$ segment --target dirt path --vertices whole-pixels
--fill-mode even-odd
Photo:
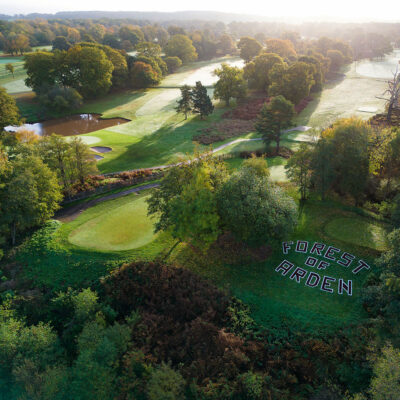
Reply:
[[[94,199],[85,203],[79,204],[66,208],[62,209],[58,212],[56,214],[54,218],[62,222],[68,222],[72,221],[78,217],[81,213],[87,209],[92,207],[97,204],[102,202],[114,199],[134,193],[159,186],[159,183],[153,183],[134,188],[129,189],[120,192],[107,195],[103,197]]]

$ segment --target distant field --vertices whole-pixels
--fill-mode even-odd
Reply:
[[[296,125],[310,125],[318,131],[331,125],[336,119],[355,116],[365,119],[369,118],[375,113],[359,112],[358,108],[370,107],[376,109],[378,113],[384,110],[384,101],[376,98],[376,96],[381,96],[386,88],[386,83],[384,79],[362,76],[356,73],[354,62],[347,69],[347,71],[343,77],[326,85],[321,93],[315,95],[314,100],[299,115],[296,119]]]
[[[26,87],[24,83],[24,79],[26,78],[26,73],[23,67],[23,57],[0,57],[0,86],[4,87],[7,91],[7,92],[12,94],[17,93],[28,91],[31,89]],[[7,71],[5,67],[7,63],[11,63],[14,67],[14,78],[11,73]]]

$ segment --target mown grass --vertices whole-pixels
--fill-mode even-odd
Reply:
[[[356,74],[354,62],[347,68],[343,77],[333,82],[326,84],[322,92],[313,95],[314,99],[308,105],[296,118],[296,125],[307,125],[313,127],[317,132],[331,125],[335,120],[352,116],[356,116],[365,119],[369,118],[374,114],[357,111],[361,107],[374,107],[379,112],[383,111],[385,103],[376,97],[381,95],[387,87],[385,80],[366,77]]]
[[[141,247],[147,244],[155,239],[153,222],[147,215],[147,208],[146,197],[135,199],[128,197],[117,201],[112,205],[112,209],[106,213],[103,213],[89,220],[71,232],[68,239],[72,244],[94,250],[109,251],[114,251],[129,250]]]
[[[49,290],[55,291],[64,289],[68,287],[82,287],[89,286],[111,270],[125,262],[136,260],[148,261],[163,257],[168,249],[172,247],[174,241],[168,234],[160,233],[149,243],[144,246],[125,251],[101,250],[74,245],[68,239],[71,234],[81,226],[114,210],[125,206],[136,201],[141,201],[150,191],[143,191],[140,195],[133,194],[101,203],[85,211],[76,219],[68,223],[60,224],[55,231],[48,235],[43,235],[38,239],[27,241],[21,248],[16,257],[17,261],[23,265],[23,274],[25,278],[33,281],[36,286],[45,287]],[[135,217],[148,218],[143,214],[134,214]],[[121,225],[121,229],[128,229]],[[108,236],[108,240],[113,239]],[[117,225],[114,229],[118,229]]]

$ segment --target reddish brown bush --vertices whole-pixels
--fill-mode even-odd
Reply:
[[[292,156],[294,152],[290,149],[285,147],[280,147],[279,153],[276,152],[275,148],[262,150],[248,151],[243,151],[239,153],[239,157],[242,158],[246,158],[244,159],[250,158],[254,155],[257,157],[274,157],[279,156],[287,159],[291,157]]]
[[[265,96],[254,97],[246,100],[235,108],[234,110],[226,112],[223,116],[223,118],[238,119],[251,121],[249,120],[255,120],[260,112],[262,107],[263,107],[264,103],[267,103],[271,100]]]

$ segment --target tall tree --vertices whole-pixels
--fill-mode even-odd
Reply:
[[[262,53],[257,56],[250,62],[244,67],[244,78],[248,81],[249,87],[256,89],[263,90],[267,92],[269,87],[271,84],[269,73],[276,64],[280,64],[284,68],[285,64],[282,58],[276,54],[270,53]]]
[[[176,109],[177,113],[181,113],[184,114],[186,120],[189,113],[192,112],[193,108],[193,103],[191,93],[191,87],[187,85],[184,85],[180,88],[181,92],[181,98],[176,102],[178,103],[175,109]]]
[[[15,69],[13,65],[14,64],[8,63],[5,66],[6,70],[10,72],[12,75],[14,79],[14,73]]]
[[[55,84],[56,80],[55,53],[50,52],[39,51],[41,52],[30,53],[25,56],[25,62],[24,67],[28,76],[25,80],[25,84],[36,92],[40,91],[41,87],[46,86],[52,86]]]
[[[56,174],[36,156],[29,156],[22,159],[19,157],[11,163],[11,173],[6,176],[0,187],[0,201],[2,205],[7,212],[1,214],[2,223],[8,226],[11,236],[11,241],[14,246],[17,234],[25,229],[34,227],[44,223],[52,216],[59,206],[58,205],[62,198],[60,187],[57,181]]]
[[[293,104],[282,96],[273,97],[269,104],[264,104],[264,105],[259,115],[255,126],[257,131],[262,134],[264,141],[268,147],[272,141],[276,141],[276,153],[279,155],[281,135],[283,134],[282,130],[287,128],[292,124],[292,120],[295,114],[294,108]]]
[[[69,144],[71,148],[72,157],[72,161],[74,165],[76,172],[76,178],[83,184],[85,181],[85,179],[88,175],[96,173],[98,170],[96,165],[96,161],[93,154],[88,147],[79,136],[73,136]]]
[[[297,221],[297,207],[293,200],[279,188],[268,181],[267,176],[259,173],[259,169],[255,169],[250,166],[245,166],[237,172],[231,175],[218,192],[218,211],[224,228],[234,234],[237,239],[244,241],[251,245],[264,245],[274,240],[279,240],[292,231]]]
[[[74,88],[85,98],[91,98],[106,94],[110,88],[112,83],[112,78],[113,64],[107,57],[104,51],[98,48],[85,46],[75,46],[67,52],[67,60],[70,70],[70,86]]]
[[[374,364],[373,370],[374,376],[371,381],[371,386],[370,391],[373,400],[393,400],[399,397],[400,387],[400,351],[392,346],[387,344],[382,350],[382,352]]]
[[[8,94],[4,88],[0,87],[0,132],[5,127],[9,125],[18,125],[20,122],[20,117],[19,110],[17,106],[14,98]]]
[[[297,184],[301,196],[301,200],[306,200],[310,186],[311,178],[311,169],[312,151],[307,144],[303,143],[300,147],[295,153],[288,161],[285,167],[287,171],[287,175],[291,181]]]
[[[201,83],[199,80],[194,87],[191,92],[191,96],[193,104],[193,112],[199,114],[201,119],[205,116],[209,115],[214,111],[214,107],[210,98],[208,95],[207,90]]]
[[[313,66],[304,62],[295,62],[288,67],[280,64],[275,64],[272,69],[269,76],[271,83],[269,90],[269,93],[274,96],[281,95],[295,104],[297,104],[309,95],[311,88],[314,84],[313,75]]]
[[[53,48],[52,46],[53,51],[56,50],[67,51],[71,47],[71,43],[69,43],[66,37],[62,36],[57,36],[54,40],[52,44]]]
[[[245,60],[246,63],[250,61],[261,52],[262,46],[256,39],[249,37],[242,37],[239,42],[238,45],[239,50],[240,48],[240,57]]]
[[[182,61],[177,57],[165,57],[164,60],[167,66],[168,72],[169,74],[176,72],[182,65]]]
[[[397,65],[396,70],[391,80],[387,81],[387,88],[383,94],[383,95],[387,97],[377,97],[386,101],[386,108],[387,112],[386,114],[386,118],[389,124],[391,124],[393,111],[400,108],[400,73]]]
[[[243,75],[243,70],[237,67],[232,67],[225,63],[223,63],[220,68],[214,71],[215,75],[219,78],[215,85],[214,98],[224,100],[227,106],[229,106],[231,98],[239,99],[243,99],[246,95],[246,84]]]
[[[293,45],[291,41],[290,40],[276,39],[267,39],[265,42],[267,47],[267,51],[270,53],[274,53],[285,59],[292,61],[296,59],[297,55]]]
[[[225,179],[227,174],[225,164],[209,154],[196,154],[193,159],[186,161],[182,165],[171,168],[162,181],[159,188],[154,191],[148,201],[149,215],[157,216],[155,227],[156,231],[168,231],[180,241],[187,240],[199,247],[207,248],[217,237],[219,233],[219,218],[216,207],[216,192]]]
[[[196,60],[198,55],[194,46],[191,40],[188,36],[181,34],[176,34],[171,37],[167,44],[165,48],[165,52],[167,56],[172,57],[176,56],[185,64],[192,61]]]
[[[39,153],[43,161],[54,171],[56,171],[60,181],[63,187],[64,191],[68,191],[73,180],[73,175],[71,170],[72,156],[70,147],[67,141],[61,136],[53,134],[50,136],[43,137],[38,143]]]
[[[161,81],[161,76],[155,71],[151,65],[137,60],[129,70],[129,79],[130,85],[134,88],[144,88],[157,85]]]

